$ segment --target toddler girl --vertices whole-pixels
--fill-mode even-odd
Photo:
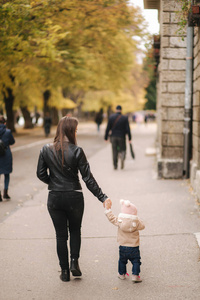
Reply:
[[[139,243],[140,245],[139,234],[139,230],[143,230],[145,227],[144,223],[141,221],[137,215],[137,209],[134,204],[133,204],[128,200],[120,200],[121,206],[121,212],[118,217],[113,214],[111,210],[111,203],[109,202],[106,203],[106,209],[105,213],[109,221],[114,225],[118,227],[118,233],[117,240],[119,243],[119,250],[118,273],[118,277],[122,280],[126,278],[126,265],[130,259],[132,265],[132,281],[136,283],[142,281],[139,275],[141,262],[140,261],[141,257],[140,256]]]

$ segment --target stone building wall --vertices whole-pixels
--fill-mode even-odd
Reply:
[[[183,41],[177,33],[178,28],[176,11],[181,10],[181,4],[175,0],[143,0],[147,8],[159,9],[160,31],[161,39],[160,62],[158,69],[159,73],[157,89],[158,94],[157,101],[158,131],[157,140],[159,151],[157,162],[158,166],[158,176],[161,178],[182,178],[183,172],[183,155],[184,139],[183,135],[184,119],[185,85],[186,87],[186,52],[187,40],[186,35]],[[194,48],[193,53],[194,57],[193,64],[193,92],[192,115],[192,159],[190,162],[190,181],[196,194],[200,206],[200,28],[194,26]]]
[[[200,28],[196,27],[194,29],[194,61],[193,84],[193,109],[192,136],[192,157],[190,173],[190,180],[195,191],[197,194],[199,200],[200,198]]]
[[[183,41],[179,36],[177,32],[178,28],[176,11],[180,9],[180,5],[174,0],[160,0],[160,23],[161,45],[160,57],[159,76],[159,85],[158,106],[157,105],[158,112],[158,121],[159,125],[158,140],[159,149],[158,162],[158,176],[161,178],[178,178],[182,177],[183,159],[183,129],[185,86],[186,51],[186,39]]]

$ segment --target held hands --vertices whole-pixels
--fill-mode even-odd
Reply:
[[[105,210],[111,209],[112,203],[111,199],[109,198],[107,198],[103,203],[103,207],[107,209]]]

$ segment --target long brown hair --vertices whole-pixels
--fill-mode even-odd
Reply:
[[[64,145],[65,137],[67,137],[68,141],[73,144],[75,145],[77,144],[76,137],[76,130],[78,125],[78,121],[76,118],[72,117],[64,116],[59,122],[57,128],[56,134],[54,140],[54,146],[57,153],[61,148],[62,156],[62,166],[64,163]]]

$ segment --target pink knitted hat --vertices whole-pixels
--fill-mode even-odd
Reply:
[[[121,199],[120,201],[121,205],[121,213],[133,215],[137,215],[137,210],[136,206],[129,201],[130,200],[125,200]]]

